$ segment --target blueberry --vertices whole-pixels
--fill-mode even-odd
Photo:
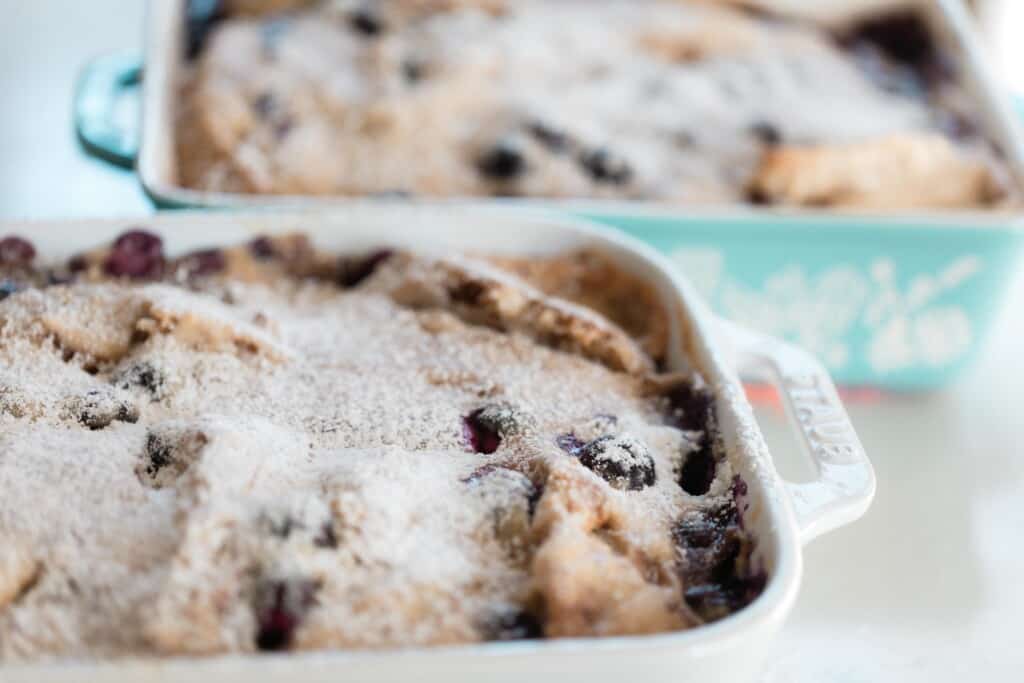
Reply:
[[[579,162],[593,179],[598,182],[620,185],[629,182],[633,175],[632,169],[626,161],[615,156],[604,147],[586,151],[580,155]]]
[[[159,398],[162,393],[165,380],[164,374],[149,362],[142,361],[128,367],[113,378],[113,383],[125,390],[135,387],[139,387],[145,390],[155,398]]]
[[[495,452],[501,443],[501,437],[491,423],[480,419],[484,409],[480,409],[463,418],[462,431],[463,438],[471,450],[476,453],[491,454]]]
[[[772,197],[760,189],[751,187],[746,191],[746,201],[751,204],[757,206],[770,206],[773,202]]]
[[[655,463],[648,449],[642,442],[628,434],[602,436],[584,445],[578,452],[579,462],[600,476],[616,488],[634,491],[641,490],[654,484],[656,480]]]
[[[485,622],[482,629],[487,640],[496,641],[507,641],[512,640],[535,639],[543,637],[543,630],[540,622],[535,616],[524,610],[517,608],[512,608],[498,612]]]
[[[778,127],[767,121],[756,121],[749,129],[751,134],[761,143],[765,145],[778,145],[782,140],[782,134]]]
[[[28,241],[22,238],[15,236],[10,236],[0,239],[0,264],[7,264],[28,265],[33,261],[36,255],[36,251],[33,245]]]
[[[138,420],[139,415],[138,410],[131,402],[119,398],[107,390],[91,390],[81,397],[73,400],[77,419],[80,423],[92,430],[97,430],[105,428],[115,421],[134,423]]]
[[[528,130],[533,137],[550,151],[555,152],[564,151],[569,145],[569,138],[567,134],[547,124],[538,121],[532,123],[528,126]]]
[[[272,92],[263,92],[252,101],[252,108],[260,118],[265,120],[269,118],[276,109],[278,105],[277,101]]]
[[[289,647],[293,639],[295,631],[308,611],[317,604],[316,595],[320,587],[319,582],[303,579],[285,579],[281,580],[265,580],[257,586],[254,607],[257,624],[256,645],[259,650],[268,651],[284,650]]]
[[[520,149],[509,141],[502,141],[487,150],[477,159],[477,167],[481,174],[491,179],[506,181],[511,180],[523,174],[527,166],[526,160]]]
[[[401,69],[403,76],[408,83],[413,84],[420,82],[426,76],[427,70],[426,65],[421,61],[412,58],[408,58],[402,61]]]
[[[161,238],[154,234],[141,230],[132,230],[123,234],[115,240],[113,246],[104,263],[104,271],[109,275],[116,277],[127,277],[135,279],[157,278],[162,275],[164,268],[163,244]]]
[[[463,419],[463,436],[474,452],[489,454],[495,452],[503,439],[515,436],[532,430],[535,426],[534,420],[528,415],[512,405],[506,404],[492,404],[474,411]]]
[[[183,257],[180,262],[182,268],[188,277],[200,277],[215,274],[223,271],[226,267],[226,260],[223,252],[218,249],[209,249],[194,252]]]
[[[689,380],[676,383],[665,393],[669,409],[669,422],[680,429],[695,431],[708,429],[714,417],[713,394],[700,375],[694,374]]]
[[[329,520],[323,523],[318,532],[313,538],[313,543],[316,547],[330,549],[335,549],[338,545],[338,539],[332,521]]]
[[[916,67],[920,67],[937,59],[937,49],[931,31],[919,11],[913,10],[891,12],[870,18],[857,25],[842,38],[846,43],[867,43],[875,46],[892,60]]]
[[[248,248],[253,257],[259,260],[269,260],[275,257],[277,253],[276,249],[271,239],[266,236],[259,236],[248,243]]]
[[[707,437],[705,436],[703,445],[698,451],[688,454],[681,468],[678,481],[683,490],[692,495],[703,495],[708,492],[715,478],[717,465],[713,450],[707,442]]]
[[[145,472],[151,479],[156,477],[160,470],[174,462],[172,454],[172,446],[164,439],[153,433],[148,433],[145,448]]]
[[[376,11],[368,3],[353,11],[349,16],[349,24],[356,31],[364,36],[373,37],[380,35],[385,31],[386,25],[380,14]]]
[[[71,273],[78,273],[84,271],[88,268],[88,259],[83,255],[75,255],[68,260],[67,267]]]
[[[363,257],[355,258],[342,258],[339,262],[339,270],[338,281],[341,286],[347,288],[355,287],[371,276],[378,266],[392,256],[394,252],[389,249],[378,249]]]

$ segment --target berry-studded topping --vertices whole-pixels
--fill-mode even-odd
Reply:
[[[28,265],[34,260],[36,253],[34,246],[28,241],[22,238],[15,236],[9,236],[0,239],[0,264]]]
[[[731,502],[707,510],[691,512],[677,523],[673,530],[673,537],[680,550],[684,581],[687,586],[684,596],[689,606],[708,622],[719,619],[748,604],[763,590],[765,579],[764,574],[752,572],[745,566],[749,552],[736,506]]]
[[[69,406],[74,413],[77,420],[83,425],[93,430],[103,429],[115,421],[133,423],[137,421],[139,416],[138,409],[129,401],[119,397],[109,390],[98,390],[89,391],[81,397],[75,397],[69,401]]]
[[[389,249],[378,249],[364,257],[339,259],[339,267],[338,281],[340,285],[346,288],[355,287],[372,275],[379,265],[392,256],[394,252]]]
[[[218,249],[208,249],[194,252],[183,257],[180,262],[180,267],[188,277],[201,277],[215,274],[223,271],[226,266],[226,260],[223,252]]]
[[[708,492],[715,478],[717,465],[712,449],[707,443],[707,437],[704,437],[704,443],[700,450],[690,453],[686,458],[680,470],[678,481],[683,490],[692,495],[703,495]]]
[[[645,444],[633,436],[626,434],[602,436],[584,445],[577,453],[581,463],[607,481],[615,488],[635,491],[643,489],[654,484],[656,480],[655,463]]]
[[[104,269],[107,274],[116,277],[126,277],[136,279],[149,279],[161,277],[164,269],[163,243],[160,237],[142,230],[131,230],[118,237],[104,263]]]
[[[485,639],[493,641],[506,641],[513,640],[534,639],[543,637],[543,631],[540,621],[527,611],[517,608],[511,608],[500,612],[485,622],[482,629]]]
[[[371,3],[364,3],[362,6],[352,11],[349,17],[349,24],[354,30],[363,35],[369,37],[376,37],[383,33],[386,29],[386,24],[383,18],[378,11],[374,9]]]
[[[317,604],[316,595],[320,587],[317,582],[304,579],[264,580],[257,588],[254,604],[254,610],[257,622],[256,645],[259,650],[268,651],[284,650],[290,646],[296,630],[307,612]]]
[[[598,182],[620,185],[626,183],[632,178],[633,172],[631,167],[624,159],[618,158],[605,148],[598,148],[583,152],[579,159],[580,163],[591,177]]]
[[[477,167],[481,174],[491,179],[505,181],[515,179],[526,171],[527,165],[525,157],[519,147],[510,141],[502,141],[485,151],[477,160]]]
[[[481,418],[485,409],[480,409],[463,418],[462,432],[464,440],[472,452],[487,454],[493,454],[502,442],[493,422]]]

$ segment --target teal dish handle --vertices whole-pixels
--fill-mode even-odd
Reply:
[[[138,128],[137,121],[130,125],[119,122],[116,113],[118,102],[123,98],[137,92],[142,80],[143,68],[142,61],[136,54],[116,53],[96,57],[86,65],[80,74],[76,86],[73,105],[76,135],[84,150],[90,155],[122,168],[133,170],[138,152]]]

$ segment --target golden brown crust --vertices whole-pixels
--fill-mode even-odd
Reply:
[[[962,208],[989,204],[1002,194],[989,165],[956,148],[946,139],[938,135],[909,133],[881,138],[871,141],[844,144],[784,145],[767,148],[751,184],[751,192],[763,201],[779,205],[885,209],[913,207],[930,208]]]

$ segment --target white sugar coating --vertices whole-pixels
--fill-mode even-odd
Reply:
[[[121,282],[81,283],[20,292],[0,301],[0,660],[251,652],[262,647],[349,648],[471,642],[496,638],[523,613],[531,614],[547,637],[654,632],[689,627],[702,622],[683,600],[685,577],[672,529],[686,512],[728,498],[732,471],[723,461],[709,496],[691,497],[676,482],[682,460],[701,436],[665,425],[665,405],[649,394],[645,371],[621,372],[587,356],[592,334],[628,354],[642,354],[613,323],[468,260],[439,261],[395,254],[364,285],[348,291],[328,282],[259,276],[262,266],[235,250],[227,260],[250,281],[214,279],[195,289]],[[411,309],[395,293],[438,273],[483,287],[482,298],[508,313],[507,297],[564,312],[574,345],[537,328],[519,332],[513,314],[490,325],[463,322],[478,316],[472,301],[439,300]],[[607,434],[651,452],[657,480],[643,490],[616,489],[557,442],[568,434],[586,442]],[[482,408],[501,440],[493,454],[471,452],[465,418]]]
[[[1005,164],[979,134],[948,135],[948,121],[978,119],[962,88],[952,81],[926,84],[927,96],[880,85],[830,33],[807,24],[760,19],[743,11],[710,3],[657,0],[540,0],[388,1],[332,0],[321,2],[243,2],[244,13],[214,25],[201,56],[186,76],[175,137],[183,184],[203,189],[276,194],[363,194],[404,192],[429,196],[489,195],[627,198],[691,204],[746,201],[752,189],[761,198],[779,203],[881,207],[966,206],[990,203],[1005,194]],[[873,182],[880,169],[900,168],[883,183]],[[253,16],[253,11],[289,8],[292,12]]]

